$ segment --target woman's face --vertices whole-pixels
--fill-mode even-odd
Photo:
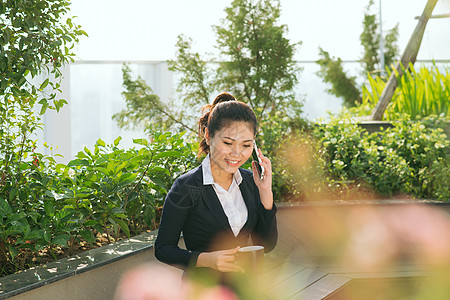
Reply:
[[[235,121],[230,124],[230,126],[222,128],[221,130],[217,131],[213,137],[210,137],[207,131],[205,136],[207,143],[210,147],[210,152],[211,168],[214,176],[226,176],[226,174],[217,173],[217,171],[222,172],[222,171],[229,174],[234,174],[238,169],[242,165],[248,160],[252,153],[254,134],[251,124],[247,122]]]

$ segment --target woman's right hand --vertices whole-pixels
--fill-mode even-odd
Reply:
[[[217,270],[221,272],[244,272],[243,268],[235,263],[235,256],[238,251],[240,247],[239,246],[233,249],[223,250],[208,252],[203,252],[198,256],[197,263],[196,267],[208,267]]]

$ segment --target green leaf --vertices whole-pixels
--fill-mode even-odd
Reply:
[[[38,223],[38,220],[41,216],[41,214],[37,212],[33,211],[35,212],[30,212],[28,213],[30,218],[36,223]]]
[[[143,138],[139,139],[133,139],[133,143],[145,146],[149,145],[148,144],[148,140]]]
[[[157,167],[154,167],[150,170],[153,172],[159,173],[163,173],[167,175],[170,175],[170,171],[164,168],[156,166]]]
[[[157,159],[169,157],[178,157],[182,156],[182,153],[180,151],[176,150],[169,150],[167,151],[158,153],[158,154],[154,156],[154,159]]]
[[[52,241],[52,244],[57,245],[64,246],[62,247],[67,247],[67,242],[69,241],[70,237],[70,235],[66,234],[60,234],[56,236],[55,236]]]
[[[21,189],[20,191],[19,189],[19,196],[20,202],[21,200],[24,204],[27,201],[28,195],[27,191],[25,189]]]
[[[44,234],[43,237],[45,241],[49,243],[51,240],[51,232],[47,230],[44,230]]]
[[[106,143],[102,140],[99,138],[96,143],[98,145],[104,147],[106,146]]]
[[[11,256],[11,260],[14,261],[14,260],[17,255],[17,251],[13,246],[9,245],[9,252]]]
[[[122,140],[122,137],[120,136],[118,137],[114,140],[114,146],[118,146],[120,141]]]
[[[9,200],[12,201],[16,195],[17,193],[17,188],[12,188],[9,193]]]
[[[5,216],[12,213],[12,209],[9,204],[6,200],[0,197],[0,214],[1,212],[3,216]]]
[[[114,217],[113,218],[114,220],[126,234],[129,238],[130,236],[130,231],[127,224],[124,220]]]
[[[39,113],[41,115],[43,115],[46,111],[48,107],[48,102],[44,102],[41,107],[41,109]]]
[[[55,208],[52,202],[50,201],[44,201],[44,209],[47,215],[48,216],[52,217],[54,214],[54,210]]]
[[[70,26],[68,27],[71,28],[73,27],[73,24],[71,18],[69,18],[66,20],[66,24]]]
[[[93,234],[90,230],[84,230],[80,231],[80,234],[82,238],[86,241],[91,244],[95,241],[95,238]]]
[[[9,43],[11,36],[11,31],[7,26],[4,30],[3,35],[4,41],[4,45],[7,45]]]
[[[92,227],[96,226],[99,222],[95,220],[88,220],[83,224],[87,227]]]
[[[41,84],[39,89],[42,91],[49,83],[49,78],[48,78],[44,80],[45,81],[41,83],[43,84]]]
[[[136,179],[137,175],[136,173],[126,173],[122,175],[119,180],[119,185],[124,186],[122,185],[126,185],[132,182]]]
[[[92,156],[92,153],[85,145],[84,150],[84,151],[87,155]]]
[[[62,170],[65,170],[67,166],[65,164],[59,163],[55,165],[55,169],[59,172]]]
[[[89,162],[87,160],[83,159],[76,159],[71,161],[70,161],[67,166],[67,167],[82,166],[89,166]]]
[[[103,167],[97,167],[96,170],[97,170],[103,174],[106,175],[110,176],[109,175],[113,174],[113,171]]]
[[[14,96],[16,97],[20,97],[21,94],[19,89],[16,87],[12,87],[11,90]]]
[[[153,221],[155,217],[154,208],[150,206],[147,206],[143,213],[144,222],[149,226],[151,227],[153,223]]]
[[[22,86],[26,81],[25,77],[21,77],[18,81],[18,83],[17,81],[18,86]]]

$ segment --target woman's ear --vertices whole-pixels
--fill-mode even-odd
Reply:
[[[208,128],[205,128],[205,130],[204,137],[207,145],[209,146],[210,144],[210,138]]]

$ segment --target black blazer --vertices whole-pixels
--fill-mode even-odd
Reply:
[[[261,203],[258,189],[254,182],[252,172],[244,169],[239,169],[243,179],[239,186],[248,211],[248,217],[247,221],[237,237],[234,236],[226,215],[212,185],[204,185],[201,165],[176,179],[166,197],[157,238],[155,244],[155,256],[160,261],[183,268],[196,265],[198,255],[202,252],[229,249],[249,245],[250,236],[254,245],[263,245],[267,253],[275,247],[277,241],[276,208],[275,203],[272,210],[266,210]],[[178,242],[182,231],[187,250],[178,247]]]

